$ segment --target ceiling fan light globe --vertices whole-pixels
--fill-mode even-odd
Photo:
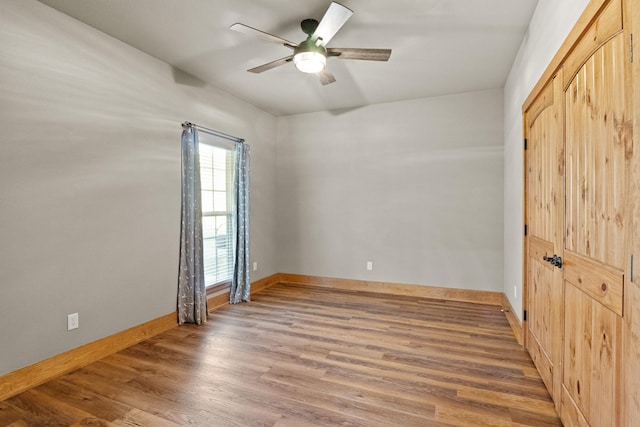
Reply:
[[[317,73],[321,71],[325,68],[326,62],[326,57],[322,53],[313,51],[308,51],[304,52],[300,52],[295,54],[293,60],[296,67],[299,70],[306,73]]]

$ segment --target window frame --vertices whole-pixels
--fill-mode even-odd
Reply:
[[[211,261],[216,262],[218,258],[217,248],[219,239],[214,219],[214,237],[205,237],[205,227],[203,226],[203,256],[205,275],[205,286],[207,295],[214,294],[229,288],[233,278],[234,262],[234,231],[233,227],[234,217],[234,193],[235,165],[235,146],[226,142],[214,141],[209,141],[207,136],[199,140],[199,150],[202,155],[203,147],[212,148],[211,163],[206,166],[211,172],[211,185],[205,191],[203,183],[203,158],[200,154],[200,174],[201,182],[202,214],[203,224],[206,218],[226,217],[226,255],[227,269],[227,276],[219,280],[220,271],[215,264],[211,267],[216,278],[211,281],[211,272],[207,275],[207,267]],[[216,149],[225,150],[225,198],[226,210],[215,210],[215,193],[222,190],[216,190],[215,180],[216,162],[214,153]],[[206,241],[214,238],[214,246],[216,251],[213,255],[205,256]],[[205,192],[211,192],[211,204],[214,210],[204,211],[204,200]]]

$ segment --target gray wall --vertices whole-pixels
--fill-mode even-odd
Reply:
[[[475,289],[505,291],[519,314],[522,281],[521,246],[522,190],[521,105],[588,0],[571,0],[559,6],[551,0],[541,0],[504,91],[493,90],[371,106],[357,110],[276,118],[37,2],[24,0],[0,2],[0,124],[3,135],[0,145],[0,304],[1,374],[171,312],[175,307],[179,222],[180,181],[179,122],[188,120],[245,138],[252,147],[251,258],[260,264],[251,280],[282,272]],[[66,332],[66,313],[80,312],[80,330]],[[374,261],[374,271],[365,271],[366,261]]]
[[[505,250],[504,291],[511,303],[517,316],[521,319],[522,307],[523,269],[523,182],[522,107],[524,102],[559,48],[587,4],[589,0],[567,0],[560,2],[556,0],[539,0],[530,24],[505,86],[504,93],[505,114],[504,119],[505,152],[504,175],[505,186],[504,191],[504,244]]]
[[[175,311],[180,212],[180,122],[188,120],[245,138],[252,148],[251,257],[259,263],[259,270],[252,275],[252,281],[277,272],[275,238],[275,162],[276,118],[229,95],[213,89],[159,61],[35,1],[0,1],[0,237],[0,374],[5,373],[163,315]],[[79,311],[80,329],[66,332],[66,314]]]
[[[278,118],[277,189],[278,267],[283,272],[345,278],[497,291],[503,291],[503,92],[498,89],[486,91],[376,105],[352,111],[315,113]],[[373,271],[366,271],[366,261],[373,261]]]

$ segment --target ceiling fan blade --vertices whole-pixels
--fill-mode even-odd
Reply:
[[[324,69],[316,74],[319,78],[322,84],[323,85],[327,85],[336,81],[336,80],[332,73],[325,67]]]
[[[324,46],[332,39],[339,29],[343,26],[353,13],[353,11],[338,3],[332,2],[313,34],[311,38],[320,40],[320,45]]]
[[[240,23],[236,23],[232,25],[231,24],[230,29],[239,32],[260,38],[267,41],[272,42],[283,45],[292,49],[298,46],[298,44],[279,37]]]
[[[337,57],[341,59],[371,60],[376,61],[388,61],[391,54],[391,49],[380,49],[358,48],[327,48],[327,57]]]
[[[270,62],[254,68],[247,70],[248,71],[254,73],[261,73],[269,70],[284,64],[288,62],[292,61],[293,57],[291,54],[290,56],[284,57]]]

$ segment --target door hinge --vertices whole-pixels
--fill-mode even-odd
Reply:
[[[630,282],[633,282],[634,280],[634,258],[633,254],[631,254],[630,261]]]
[[[527,310],[524,310],[523,315],[523,320],[526,321],[527,321]]]
[[[528,234],[528,226],[526,223],[524,226],[524,235],[527,236]]]
[[[527,150],[528,148],[528,142],[527,138],[524,138],[524,150]]]
[[[633,44],[633,34],[630,34],[630,62],[633,62],[634,53]]]

